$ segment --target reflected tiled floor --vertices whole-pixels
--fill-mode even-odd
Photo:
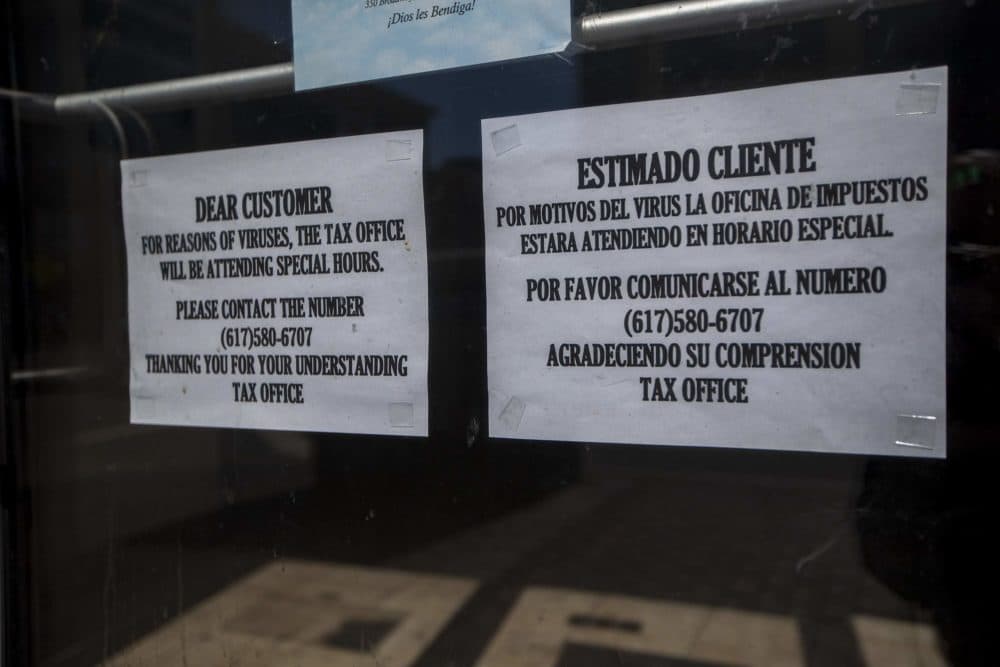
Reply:
[[[947,667],[947,663],[941,655],[937,648],[939,641],[934,628],[928,625],[862,616],[854,616],[852,621],[855,632],[866,661],[868,665],[883,667]]]
[[[664,657],[689,659],[692,664],[736,664],[751,667],[800,667],[804,665],[795,619],[773,615],[612,595],[600,595],[574,591],[535,588],[524,592],[479,663],[479,667],[556,667],[565,642],[592,645]],[[604,625],[593,623],[583,627],[571,621],[582,614],[607,621]]]
[[[108,664],[119,666],[202,665],[206,664],[405,667],[413,664],[473,593],[478,583],[469,579],[370,568],[292,561],[276,561],[223,591],[121,653]],[[551,588],[530,588],[523,592],[477,663],[477,667],[583,667],[611,663],[639,667],[805,667],[798,624],[794,618],[773,614]],[[874,667],[945,667],[932,626],[866,616],[854,616],[851,622],[866,663]]]
[[[117,653],[112,665],[248,665],[414,667],[585,667],[605,664],[641,667],[946,667],[936,630],[923,612],[885,587],[859,562],[856,538],[833,507],[849,505],[852,491],[848,485],[803,485],[732,477],[703,479],[605,475],[599,483],[576,484],[537,502],[459,532],[361,564],[307,555],[270,561]],[[202,569],[201,559],[215,553],[190,550],[185,552],[186,570]],[[686,512],[663,511],[671,507],[694,508]],[[227,552],[211,557],[230,563]]]
[[[219,593],[119,655],[109,664],[118,666],[217,665],[228,664],[248,666],[279,665],[349,667],[364,665],[402,667],[413,663],[430,638],[434,637],[473,591],[476,583],[468,579],[296,561],[276,561]]]

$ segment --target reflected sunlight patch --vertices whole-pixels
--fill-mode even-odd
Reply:
[[[302,666],[355,667],[359,666],[402,667],[412,664],[474,590],[477,583],[471,579],[341,565],[282,560],[268,565],[215,595],[121,653],[107,664],[119,666],[132,665],[150,666],[233,664],[244,666],[291,664]]]
[[[939,650],[939,640],[936,630],[932,625],[858,615],[851,618],[853,629],[863,656],[867,665],[883,667],[947,667],[948,663],[942,656]]]
[[[478,663],[478,667],[555,667],[567,664],[567,648],[576,655],[598,652],[600,648],[617,649],[637,655],[636,664],[707,665],[725,664],[752,667],[801,667],[805,665],[797,622],[790,617],[731,609],[550,588],[530,588],[523,593]],[[675,659],[657,661],[655,657]]]

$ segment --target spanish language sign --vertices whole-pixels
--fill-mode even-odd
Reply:
[[[292,0],[296,90],[303,90],[559,52],[563,51],[571,41],[570,0]]]
[[[122,197],[128,264],[132,423],[145,423],[421,436],[427,434],[428,311],[426,241],[422,183],[422,131],[410,131],[126,161],[122,162]]]
[[[934,457],[945,456],[945,301],[947,69],[943,68],[800,84],[705,96],[483,120],[490,435],[507,438],[728,447]]]

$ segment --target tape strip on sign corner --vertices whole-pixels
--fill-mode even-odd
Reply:
[[[139,420],[145,420],[153,418],[156,412],[156,405],[154,397],[139,396],[135,396],[132,403],[133,409],[133,418]]]
[[[522,421],[526,406],[522,400],[516,397],[512,397],[506,404],[499,416],[499,420],[512,431],[518,431]]]
[[[936,416],[914,415],[898,415],[895,445],[903,447],[910,447],[924,449],[934,449],[936,443],[937,421]]]
[[[935,83],[923,83],[919,84],[900,84],[896,99],[895,112],[897,116],[937,114],[938,102],[941,90],[941,84]]]
[[[495,154],[498,157],[507,153],[521,146],[521,140],[519,127],[515,124],[496,130],[491,133],[491,139]]]
[[[146,187],[148,180],[148,170],[135,170],[130,173],[129,178],[129,186],[133,188]]]
[[[414,425],[414,407],[412,403],[389,403],[388,408],[390,426],[397,428],[412,428]]]
[[[401,140],[386,140],[386,162],[406,161],[411,159],[413,147],[411,141]]]

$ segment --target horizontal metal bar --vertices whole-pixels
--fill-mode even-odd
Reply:
[[[168,110],[180,106],[189,106],[216,101],[287,94],[294,91],[294,72],[292,62],[274,65],[109,89],[56,96],[54,104],[56,113],[62,115],[94,112],[96,107],[102,103],[112,107],[123,106],[142,111]]]
[[[652,40],[672,40],[784,24],[791,22],[842,15],[850,19],[858,19],[864,12],[896,6],[921,3],[928,0],[678,0],[611,12],[586,15],[579,18],[575,26],[575,40],[588,47],[601,48]]]
[[[586,15],[577,19],[573,28],[574,42],[586,48],[604,48],[654,40],[668,40],[729,32],[839,15],[852,20],[869,11],[895,6],[922,3],[930,0],[676,0],[629,9]],[[124,106],[139,111],[162,111],[193,106],[197,104],[289,94],[294,91],[294,70],[292,62],[275,65],[94,91],[59,95],[52,98],[52,106],[58,116],[101,113],[101,106]]]
[[[10,378],[12,382],[23,382],[45,380],[64,380],[76,378],[86,375],[91,370],[87,367],[73,367],[19,370],[11,372]]]

